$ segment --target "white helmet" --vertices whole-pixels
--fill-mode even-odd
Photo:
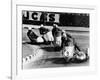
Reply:
[[[41,28],[42,27],[45,25],[41,24]]]
[[[27,28],[30,30],[33,28],[29,27]]]

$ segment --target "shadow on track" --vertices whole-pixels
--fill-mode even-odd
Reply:
[[[54,52],[54,47],[42,47],[40,48],[48,52]]]
[[[74,59],[67,62],[66,61],[64,58],[49,58],[44,60],[47,62],[50,61],[55,64],[69,64],[73,63],[77,64],[81,63],[79,64],[84,63],[89,61],[89,59],[83,60],[84,61]]]
[[[63,58],[49,58],[44,60],[47,62],[49,61],[55,64],[67,64],[71,62],[65,62],[67,61]]]

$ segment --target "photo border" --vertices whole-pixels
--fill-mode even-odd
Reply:
[[[18,53],[18,44],[16,44],[16,50],[15,51],[13,51],[13,46],[15,46],[15,45],[13,45],[15,40],[13,40],[13,37],[14,35],[12,35],[12,55],[11,56],[12,57],[12,62],[11,62],[12,67],[11,68],[13,68],[11,70],[12,79],[16,78],[18,76],[19,76],[18,71],[19,70],[17,65],[18,65],[18,56],[17,53]],[[18,28],[17,28],[17,18],[18,16],[17,16],[17,12],[18,10],[17,10],[17,6],[24,6],[22,4],[16,4],[16,7],[15,8],[16,8],[16,18],[14,16],[11,17],[12,18],[12,23],[14,22],[13,20],[16,19],[16,22],[15,23],[16,23],[16,28],[15,29],[16,29],[16,43],[18,43],[17,40],[18,39],[18,34],[17,33],[18,33]],[[94,8],[92,7],[92,8],[89,7],[89,8],[81,8],[79,7],[78,9],[90,9],[90,10],[93,10],[96,11],[96,8],[94,7]],[[12,15],[14,15],[15,12],[13,12],[13,10],[14,8],[12,9]],[[11,28],[12,29],[12,34],[15,33],[13,32],[14,29],[13,28]],[[68,7],[62,7],[62,8],[68,8]],[[49,6],[49,7],[53,7],[54,8],[54,6]],[[34,6],[34,4],[29,6]],[[58,6],[58,8],[61,8],[61,7]],[[97,15],[94,12],[95,16]],[[15,24],[12,24],[13,27]],[[40,6],[40,7],[44,7],[44,6]],[[16,62],[16,64],[12,64]],[[16,68],[15,67],[14,65],[16,65]],[[38,6],[38,5],[35,5],[35,6]],[[13,58],[13,56],[16,56]],[[16,60],[14,59],[16,57]],[[28,7],[29,5],[27,5]],[[47,6],[45,6],[46,8]],[[15,60],[14,62],[13,60]],[[21,77],[22,75],[20,76]],[[15,51],[17,51],[15,52]],[[15,70],[15,69],[17,69]],[[39,71],[37,70],[37,71]],[[60,4],[59,4],[60,5]],[[76,9],[76,8],[75,8]],[[95,24],[95,23],[94,23]],[[15,53],[16,53],[16,54]]]

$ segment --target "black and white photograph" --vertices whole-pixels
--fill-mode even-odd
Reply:
[[[69,12],[65,11],[65,12],[48,11],[44,11],[26,10],[22,10],[21,14],[22,26],[22,65],[22,69],[27,69],[46,68],[51,68],[66,67],[66,68],[70,67],[74,67],[89,66],[89,61],[91,57],[89,56],[90,40],[90,13],[83,13]]]
[[[100,22],[99,24],[100,18],[100,4],[99,0],[2,0],[1,3],[1,10],[0,15],[1,25],[0,29],[1,35],[1,45],[1,52],[0,50],[1,55],[0,59],[1,63],[0,69],[0,80],[53,80],[100,80],[100,49],[99,51],[100,45]]]
[[[67,77],[72,76],[78,75],[77,76],[83,75],[81,76],[86,75],[94,73],[96,70],[97,49],[96,46],[96,10],[94,7],[90,6],[84,6],[61,4],[46,4],[41,3],[41,5],[34,3],[30,3],[20,2],[16,3],[16,1],[14,5],[13,3],[12,16],[12,56],[11,54],[12,60],[12,79],[18,78],[22,80],[40,78],[40,79],[45,78],[58,77],[65,76],[65,78],[69,78]]]

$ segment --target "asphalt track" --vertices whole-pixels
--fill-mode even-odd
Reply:
[[[55,53],[54,48],[52,44],[51,45],[43,44],[34,44],[30,43],[30,41],[27,36],[26,33],[27,33],[27,29],[23,29],[22,34],[23,32],[22,37],[22,41],[23,39],[22,44],[22,50],[23,48],[22,52],[23,62],[23,67],[21,68],[25,69],[29,69],[40,68],[49,68],[54,67],[52,68],[57,67],[66,67],[81,66],[88,66],[89,64],[89,60],[85,62],[81,63],[66,63],[66,62],[62,55],[61,56],[61,51],[56,51]],[[75,39],[79,47],[83,49],[89,48],[89,32],[87,31],[88,32],[82,31],[67,31],[68,33],[72,35]]]

